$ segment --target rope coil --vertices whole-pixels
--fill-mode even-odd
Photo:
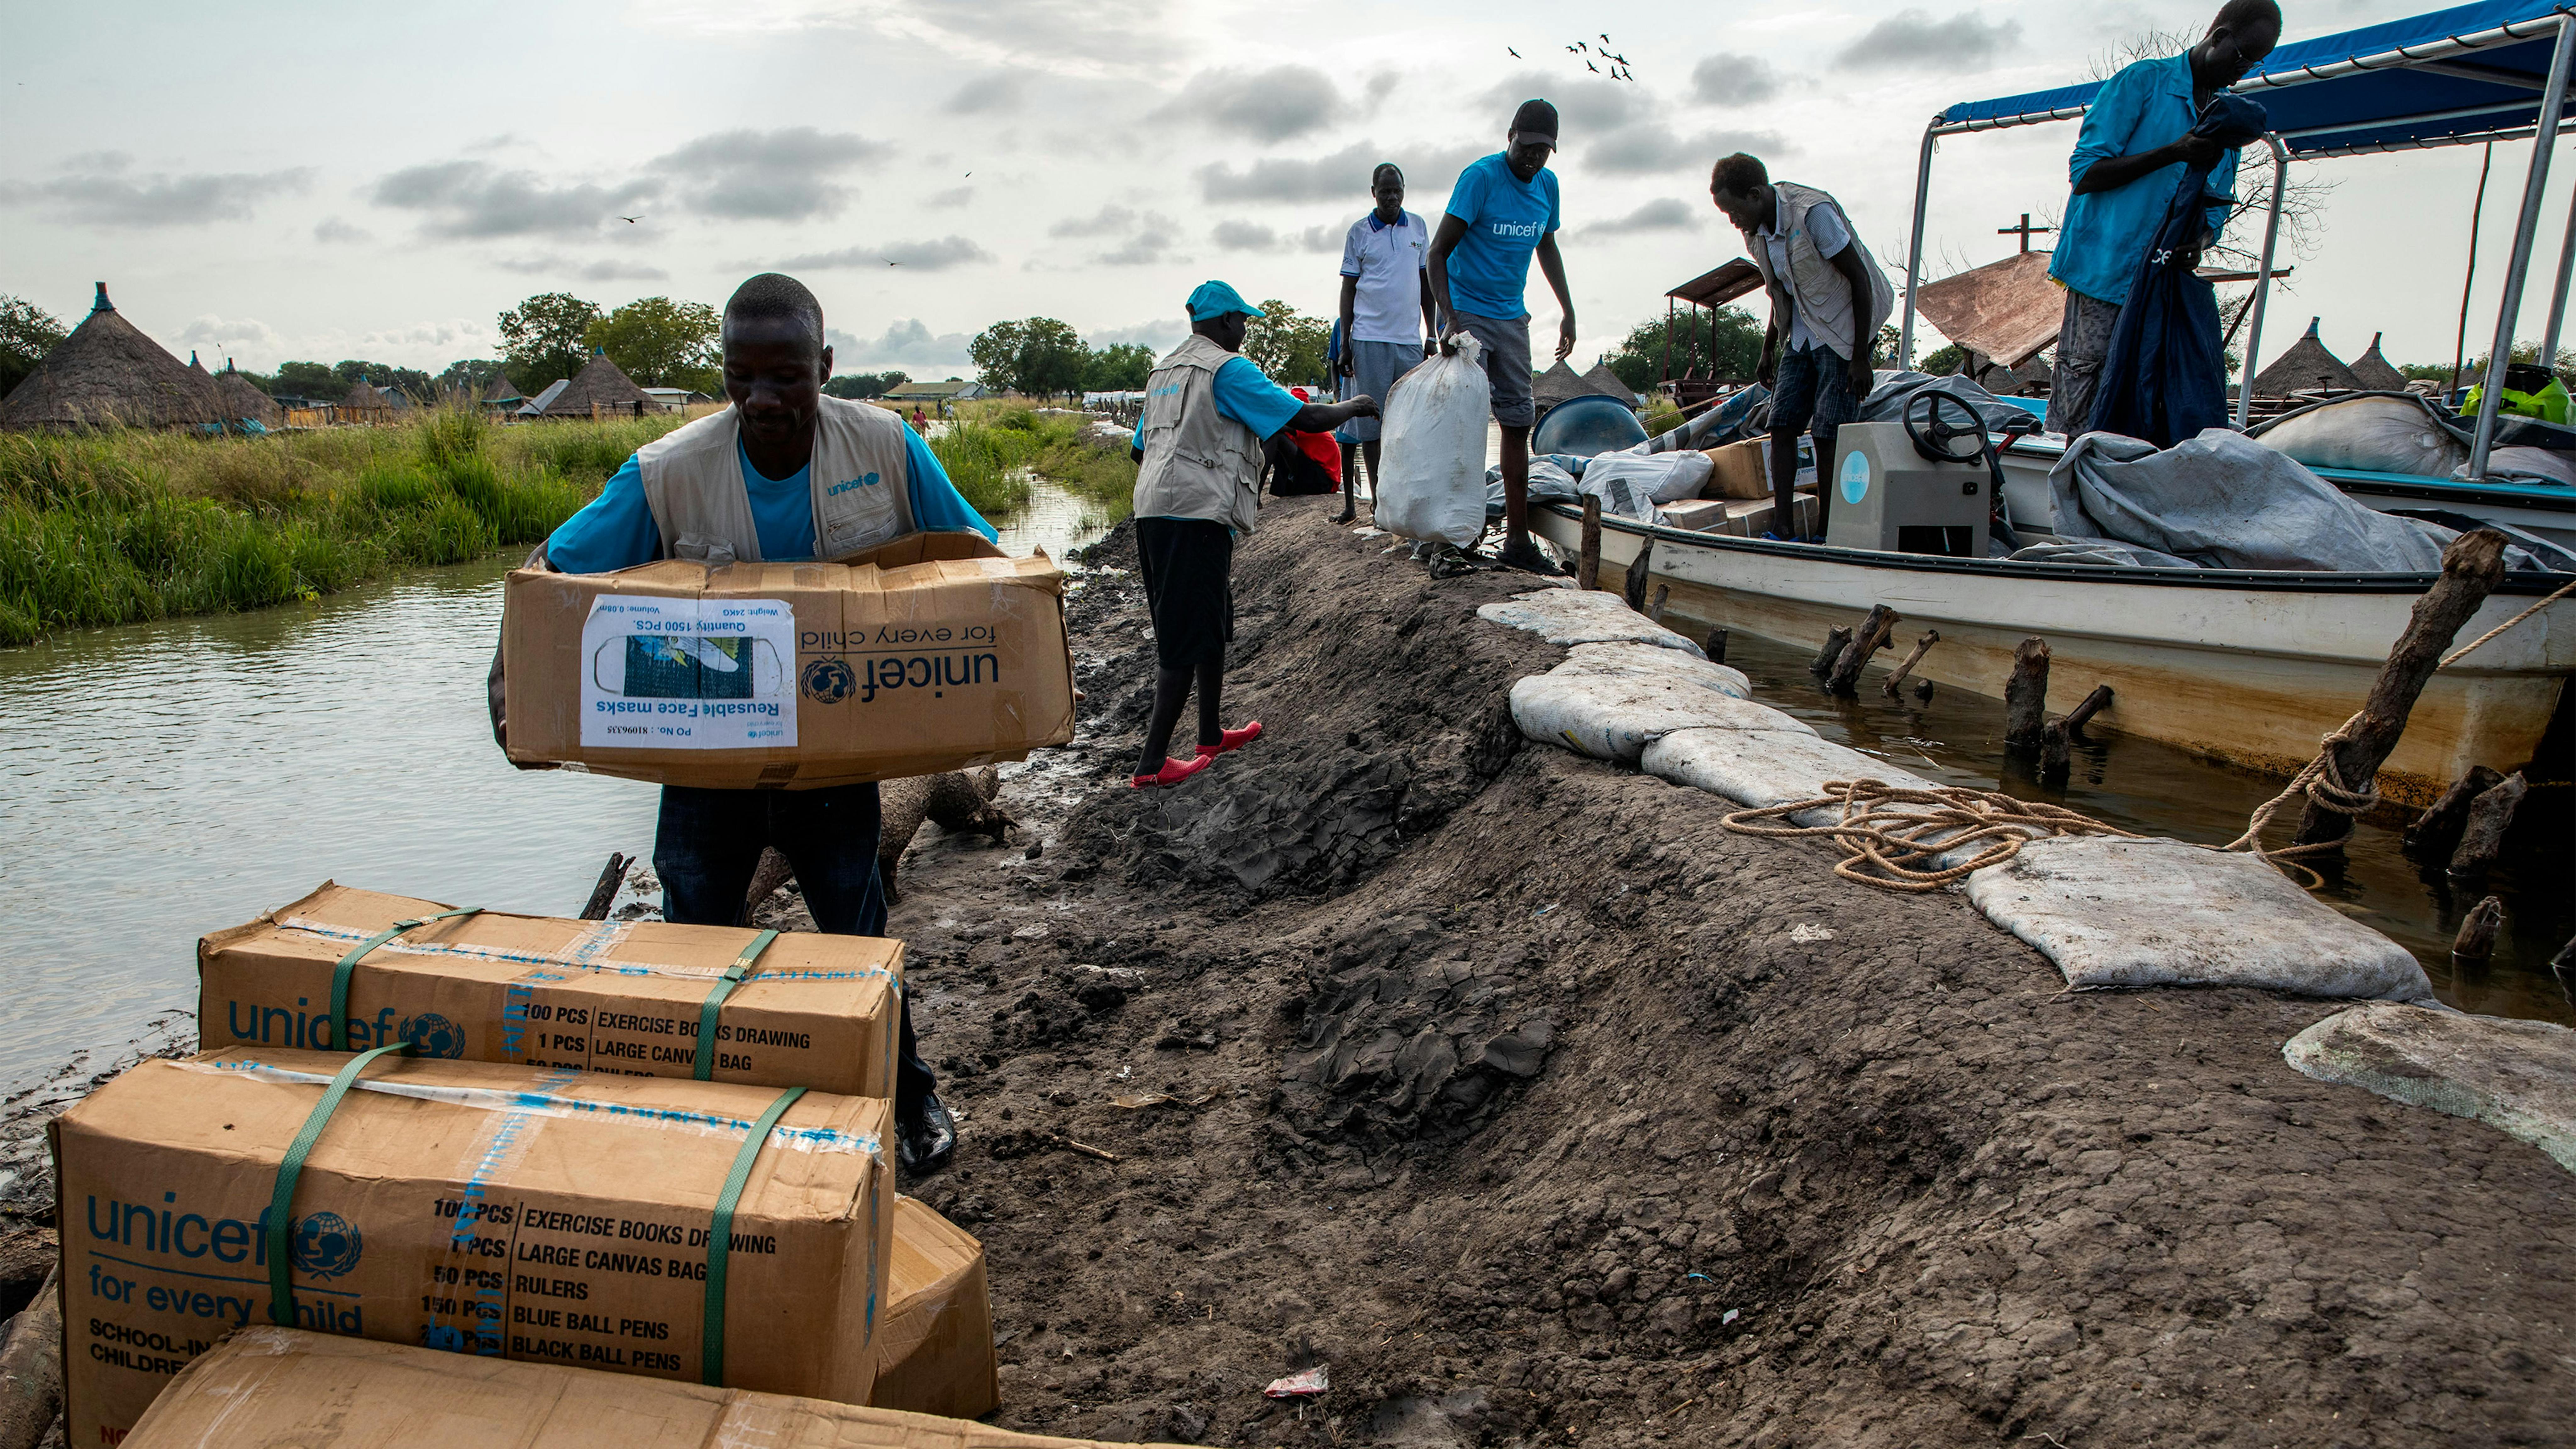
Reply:
[[[1938,890],[1979,870],[2012,859],[2029,841],[2066,834],[2142,838],[2064,807],[1970,787],[1902,788],[1867,778],[1823,783],[1824,796],[1726,814],[1720,823],[1734,833],[1782,838],[1831,838],[1845,854],[1833,870],[1841,878],[1904,894]],[[1827,806],[1839,808],[1835,822],[1825,825],[1764,824]],[[1945,867],[1934,864],[1940,857],[1973,845],[1976,854],[1963,862]]]

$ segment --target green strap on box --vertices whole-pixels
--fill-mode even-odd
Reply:
[[[335,1075],[288,1148],[277,1169],[266,1229],[266,1253],[271,1292],[270,1315],[272,1322],[287,1327],[298,1326],[291,1282],[292,1199],[303,1165],[336,1108],[366,1066],[387,1053],[411,1051],[410,1042],[398,1042],[357,1054]]]
[[[349,1050],[342,1038],[346,1034],[348,990],[356,967],[361,960],[383,945],[410,930],[435,921],[478,914],[485,908],[474,907],[453,910],[419,918],[399,920],[349,951],[335,966],[331,990],[331,1050]]]
[[[746,1141],[740,1148],[713,1209],[705,1279],[702,1348],[702,1382],[710,1386],[724,1386],[724,1335],[727,1267],[732,1223],[737,1205],[762,1146],[785,1111],[804,1094],[806,1088],[796,1087],[784,1090],[754,1124]],[[754,954],[765,941],[756,943],[747,955]]]
[[[693,1064],[693,1078],[703,1081],[710,1080],[715,1061],[714,1042],[722,1003],[749,974],[754,962],[781,933],[773,929],[759,932],[724,971],[702,1006]]]

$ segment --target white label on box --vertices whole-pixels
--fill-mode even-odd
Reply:
[[[797,715],[791,668],[795,655],[795,619],[784,600],[749,598],[677,598],[607,594],[596,597],[584,624],[580,691],[583,748],[716,749],[793,748],[797,742]]]

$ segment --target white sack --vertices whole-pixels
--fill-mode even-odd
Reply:
[[[1642,456],[1629,452],[1599,455],[1586,466],[1581,483],[1584,492],[1602,492],[1605,510],[1609,510],[1609,489],[1623,484],[1649,501],[1660,504],[1698,496],[1713,472],[1713,462],[1703,452],[1683,451]]]
[[[2032,842],[2013,859],[1975,872],[1967,881],[1967,896],[1990,920],[2048,955],[2073,987],[2134,987],[2194,984],[2268,988],[2312,996],[2431,1000],[2430,981],[2405,947],[2323,905],[2256,856],[2212,851],[2174,841],[2059,837]]]
[[[1469,547],[1483,534],[1486,521],[1486,494],[1483,480],[1485,432],[1491,405],[1490,383],[1480,361],[1480,346],[1470,337],[1460,339],[1455,355],[1428,358],[1401,377],[1386,401],[1381,429],[1383,470],[1376,479],[1375,524],[1399,536]]]
[[[2467,461],[2468,449],[2429,401],[2418,397],[2370,396],[2325,403],[2277,420],[2256,433],[2262,443],[2303,464],[2446,478]]]
[[[1643,751],[1639,762],[1645,772],[1672,783],[1706,790],[1751,809],[1821,796],[1828,780],[1876,779],[1901,789],[1934,789],[1936,784],[1889,763],[1806,733],[1707,729],[1685,729],[1666,734]],[[1815,818],[1798,823],[1822,823],[1832,818],[1834,807],[1821,807]]]
[[[1539,634],[1550,643],[1567,646],[1589,643],[1631,642],[1682,652],[1694,658],[1705,658],[1700,646],[1629,608],[1621,596],[1597,591],[1583,591],[1570,588],[1542,589],[1480,606],[1476,612],[1483,619]]]
[[[2576,485],[2576,461],[2569,454],[2536,447],[2496,447],[2489,454],[2489,473],[2496,475],[2514,475],[2537,478],[2555,484]],[[2451,476],[2458,477],[2465,475],[2466,465],[2464,461]]]
[[[1691,683],[1656,681],[1633,676],[1549,674],[1519,678],[1510,689],[1510,710],[1524,736],[1538,742],[1561,745],[1593,758],[1634,764],[1646,747],[1678,729],[1719,730],[1730,732],[1779,732],[1813,738],[1812,728],[1779,711]]]
[[[2291,1067],[2315,1079],[2359,1086],[2397,1101],[2483,1122],[2539,1148],[2562,1166],[2576,1172],[2576,1032],[2551,1023],[2465,1014],[2446,1009],[2377,1001],[2345,1010],[2300,1032],[2286,1043],[2282,1054]]]
[[[1750,678],[1735,668],[1670,650],[1630,642],[1575,645],[1565,661],[1549,672],[1555,675],[1613,675],[1698,685],[1740,699],[1751,699]]]

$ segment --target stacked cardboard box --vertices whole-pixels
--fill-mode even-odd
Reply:
[[[992,1345],[980,1246],[918,1204],[897,1205],[888,1151],[902,953],[897,941],[453,912],[435,903],[326,885],[293,905],[200,943],[202,1056],[144,1063],[102,1087],[52,1124],[62,1238],[67,1416],[71,1443],[118,1443],[167,1385],[225,1332],[267,1323],[442,1349],[476,1362],[507,1359],[865,1404],[890,1364],[889,1391],[923,1404],[991,1407]]]

